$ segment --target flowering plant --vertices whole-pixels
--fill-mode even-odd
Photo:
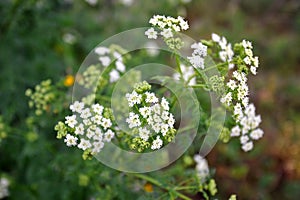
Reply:
[[[140,155],[158,152],[170,159],[172,151],[164,151],[164,148],[178,142],[177,136],[185,133],[179,125],[186,124],[185,118],[177,114],[180,98],[170,91],[150,83],[143,79],[141,72],[130,65],[130,61],[134,61],[134,56],[127,56],[128,51],[114,44],[109,46],[98,46],[92,53],[97,60],[76,74],[75,86],[81,87],[83,91],[69,107],[70,111],[63,121],[59,121],[55,127],[58,139],[62,139],[68,147],[75,146],[83,151],[83,159],[97,157],[108,146],[115,145],[126,151]],[[260,139],[263,135],[263,131],[259,127],[262,118],[255,113],[255,106],[249,101],[248,74],[256,75],[259,64],[258,57],[253,55],[253,47],[251,42],[246,40],[232,45],[226,38],[213,33],[210,40],[203,40],[191,43],[187,42],[181,32],[189,28],[188,22],[181,17],[176,18],[159,15],[155,15],[150,20],[151,27],[145,31],[143,36],[151,40],[162,40],[174,57],[176,63],[167,76],[159,74],[153,79],[160,79],[164,82],[171,82],[184,90],[196,93],[195,98],[191,98],[193,102],[200,103],[202,91],[211,93],[218,103],[222,103],[221,110],[226,109],[231,114],[223,124],[225,125],[217,128],[217,135],[206,134],[203,144],[211,147],[204,152],[193,151],[194,162],[189,155],[185,161],[187,169],[196,163],[195,169],[186,177],[189,181],[170,187],[163,184],[147,176],[139,174],[133,177],[143,179],[167,191],[171,198],[191,199],[185,194],[200,192],[204,198],[208,199],[217,193],[216,185],[203,154],[207,154],[219,137],[224,143],[235,137],[239,137],[242,150],[246,152],[251,151],[254,147],[253,141]],[[49,109],[48,105],[56,101],[52,91],[59,87],[51,85],[51,81],[46,81],[37,86],[34,91],[28,89],[25,95],[30,96],[30,106],[36,108],[36,115],[40,115]],[[200,108],[201,116],[197,123],[202,122],[197,134],[203,134],[204,130],[215,125],[212,119],[204,109]],[[118,86],[124,96],[118,96],[118,106],[110,108],[110,99],[113,95],[113,90]],[[188,46],[189,52],[188,56],[181,55],[181,51]],[[126,84],[117,85],[124,78]],[[121,115],[115,114],[118,110],[122,110]],[[234,194],[229,199],[236,199]],[[123,86],[128,83],[128,87]],[[198,107],[193,108],[198,111]]]

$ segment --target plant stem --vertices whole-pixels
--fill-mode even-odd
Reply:
[[[209,67],[202,70],[200,71],[204,72],[208,71],[212,69],[217,68],[226,64],[227,63],[220,63]]]
[[[197,85],[193,85],[190,87],[197,88],[203,88],[207,85],[203,84],[195,84]]]
[[[192,199],[181,193],[177,191],[172,188],[165,186],[161,183],[155,179],[151,177],[141,174],[132,174],[136,177],[147,181],[163,189],[168,191],[185,200],[192,200]]]
[[[183,74],[180,66],[180,59],[178,55],[177,54],[175,55],[176,63],[177,67],[180,74],[181,79],[184,80],[183,78]]]
[[[179,187],[176,187],[173,189],[178,190],[184,190],[195,189],[198,187],[192,186],[183,186]]]

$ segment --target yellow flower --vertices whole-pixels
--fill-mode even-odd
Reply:
[[[66,87],[69,87],[73,85],[75,80],[74,76],[70,75],[68,75],[65,77],[64,84]]]
[[[147,192],[153,192],[153,188],[152,184],[148,183],[147,182],[144,186],[144,190]]]

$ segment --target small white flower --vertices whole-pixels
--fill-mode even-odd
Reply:
[[[153,129],[155,133],[159,133],[161,129],[161,124],[159,123],[154,123],[156,124],[152,124],[152,129]]]
[[[253,56],[253,51],[250,49],[245,49],[245,54],[250,58],[254,57]]]
[[[157,114],[160,114],[161,110],[161,106],[158,104],[154,104],[151,108],[152,111]]]
[[[219,43],[220,41],[220,36],[214,33],[212,33],[212,40],[215,42]]]
[[[232,101],[232,93],[230,92],[228,93],[220,99],[220,102],[227,105],[227,106],[231,106],[230,105]]]
[[[93,125],[90,126],[89,129],[95,131],[97,127],[94,123]]]
[[[84,133],[84,126],[82,123],[80,124],[79,125],[75,127],[75,134],[78,135],[83,135]]]
[[[145,118],[147,118],[151,113],[151,108],[149,107],[141,107],[143,108],[139,108],[139,111],[141,115]]]
[[[160,132],[161,132],[163,136],[165,136],[169,129],[169,125],[167,124],[161,124],[161,128]]]
[[[236,66],[232,63],[230,63],[229,62],[228,67],[229,70],[234,68]]]
[[[101,141],[96,141],[98,142],[93,142],[93,145],[92,154],[96,154],[99,153],[104,146],[104,143]]]
[[[198,55],[202,57],[205,57],[207,54],[207,46],[203,45],[200,41],[199,43],[195,43],[191,45],[191,48],[194,49],[193,55],[195,56]]]
[[[108,127],[109,129],[112,125],[112,124],[111,120],[103,117],[101,123],[101,125],[104,129],[105,131]]]
[[[179,32],[180,32],[180,26],[179,26],[175,24],[173,24],[172,27],[174,31]]]
[[[101,124],[102,116],[98,114],[95,115],[95,116],[91,118],[91,121],[96,124],[99,125]]]
[[[209,169],[207,161],[202,157],[200,155],[196,154],[194,157],[194,159],[196,163],[196,170],[197,174],[201,180],[203,183],[205,179],[209,174]]]
[[[116,82],[120,77],[120,75],[118,71],[114,69],[109,73],[110,79],[110,83]]]
[[[126,67],[123,62],[119,61],[116,61],[116,69],[121,72],[125,72],[126,68]]]
[[[197,68],[204,69],[204,60],[201,56],[197,55],[198,56],[187,57],[189,61],[193,66]]]
[[[89,128],[90,129],[87,129],[86,135],[89,139],[93,138],[95,134],[94,131]]]
[[[154,122],[159,123],[163,122],[162,121],[160,116],[156,114],[154,114],[153,117]]]
[[[99,57],[99,59],[103,66],[106,67],[110,65],[111,61],[111,59],[107,56],[102,56],[104,57]]]
[[[150,39],[157,39],[157,35],[158,33],[153,29],[155,28],[149,28],[145,33],[146,36]]]
[[[161,115],[161,118],[166,121],[169,119],[169,112],[167,111],[163,111]]]
[[[238,95],[237,93],[238,100],[242,100],[244,98],[248,95],[249,89],[247,85],[245,84],[240,84],[238,87]]]
[[[234,137],[239,136],[241,131],[239,126],[238,125],[234,127],[231,129],[231,137]]]
[[[87,126],[90,126],[92,123],[90,119],[83,119],[83,124]]]
[[[252,66],[251,65],[250,70],[253,75],[256,75],[257,73],[256,69],[258,69],[254,66]]]
[[[248,142],[242,145],[242,149],[246,152],[247,152],[253,149],[253,142],[251,141]]]
[[[149,92],[145,92],[146,96],[146,100],[145,98],[146,103],[157,103],[158,102],[158,98],[156,97],[154,93]]]
[[[65,122],[69,127],[74,128],[74,127],[77,123],[76,119],[76,115],[71,115],[73,116],[69,116],[65,117],[66,121]]]
[[[131,113],[130,111],[129,116],[126,120],[126,121],[129,125],[129,128],[132,128],[140,126],[141,124],[140,120],[138,115],[132,112]]]
[[[65,140],[64,138],[64,143],[65,141],[66,145],[70,147],[71,146],[76,146],[77,144],[77,142],[78,138],[73,136],[69,134],[67,134]]]
[[[153,16],[149,21],[149,23],[155,26],[155,24],[156,26],[159,20],[159,18],[156,14],[156,16]]]
[[[229,80],[227,84],[228,87],[232,90],[234,90],[237,86],[236,82],[233,80]]]
[[[165,29],[160,33],[164,38],[169,38],[173,37],[173,34],[171,29],[169,28]]]
[[[170,128],[173,128],[175,121],[173,114],[170,113],[169,118],[167,122]]]
[[[251,65],[251,59],[247,56],[242,60],[246,63],[244,64]]]
[[[227,59],[227,55],[225,51],[220,51],[219,54],[220,59],[225,62]]]
[[[242,107],[240,103],[237,103],[234,107],[234,115],[237,115],[242,113]]]
[[[245,114],[248,116],[253,116],[254,118],[255,114],[255,108],[254,104],[251,104],[245,108]]]
[[[139,135],[144,141],[148,141],[150,133],[150,131],[146,128],[141,128],[137,129],[139,130]]]
[[[253,61],[253,65],[256,67],[260,66],[259,65],[259,60],[257,56],[255,57],[254,57],[252,61]]]
[[[188,22],[184,21],[180,21],[180,26],[182,30],[186,30],[190,28],[189,27]]]
[[[122,60],[122,55],[116,51],[113,52],[113,57],[117,59],[117,61],[122,62],[123,58]]]
[[[136,104],[140,104],[142,99],[142,95],[139,94],[135,91],[134,90],[131,94],[129,93],[126,94],[126,97],[128,101],[129,107],[132,107]]]
[[[163,97],[161,101],[161,105],[164,110],[169,110],[169,104],[167,100]]]
[[[242,144],[244,144],[249,141],[249,137],[246,135],[242,135],[240,138],[241,145]]]
[[[76,101],[71,105],[70,106],[70,110],[73,112],[81,113],[81,112],[84,107],[84,103],[82,102]]]
[[[247,97],[245,97],[242,101],[243,106],[246,107],[248,106],[249,102],[249,98]]]
[[[93,104],[92,106],[92,110],[96,113],[100,115],[103,113],[104,107],[97,103],[98,104]]]
[[[221,48],[221,49],[225,50],[227,46],[227,39],[225,37],[221,37],[223,38],[220,38],[219,44]]]
[[[84,119],[86,119],[90,117],[91,117],[92,114],[91,113],[89,108],[85,108],[87,109],[82,110],[80,117]]]
[[[115,133],[111,130],[110,129],[105,132],[103,140],[107,142],[110,142],[113,137],[114,137]]]
[[[264,133],[262,129],[259,128],[254,130],[250,133],[250,137],[255,140],[256,140],[260,139],[263,135]]]
[[[163,143],[163,142],[160,138],[160,136],[157,136],[155,140],[153,142],[151,148],[153,150],[160,149]]]
[[[168,24],[162,21],[158,21],[157,25],[162,29],[165,28],[165,26]]]
[[[107,47],[103,47],[101,46],[99,47],[98,47],[95,49],[95,53],[101,56],[109,53],[110,51]]]
[[[91,148],[92,145],[91,144],[89,140],[81,139],[80,143],[78,144],[78,148],[84,150],[85,151],[87,149]]]
[[[96,140],[102,141],[103,135],[103,134],[101,129],[97,127],[95,131],[95,133],[93,139]]]
[[[246,49],[248,48],[250,49],[254,48],[252,46],[252,43],[250,41],[244,40],[242,42],[243,47]]]

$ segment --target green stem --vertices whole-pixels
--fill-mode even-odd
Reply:
[[[187,87],[189,83],[195,76],[196,78],[197,74],[196,73],[194,74],[188,78],[188,79],[185,84]]]
[[[193,186],[182,186],[180,187],[175,187],[174,189],[178,191],[179,190],[184,190],[197,189],[197,187]]]
[[[207,86],[204,84],[198,84],[194,85],[190,86],[190,87],[195,88],[205,88]]]
[[[159,187],[172,193],[181,198],[185,200],[192,200],[192,199],[181,193],[176,191],[171,188],[165,186],[161,183],[155,179],[151,177],[141,174],[132,174],[136,177],[147,181]]]
[[[217,68],[226,64],[227,63],[220,63],[209,67],[202,70],[200,71],[204,72],[208,71],[212,69]]]
[[[183,73],[180,66],[181,61],[180,60],[179,56],[177,54],[175,55],[176,63],[180,76],[182,80],[184,80],[183,77]]]

